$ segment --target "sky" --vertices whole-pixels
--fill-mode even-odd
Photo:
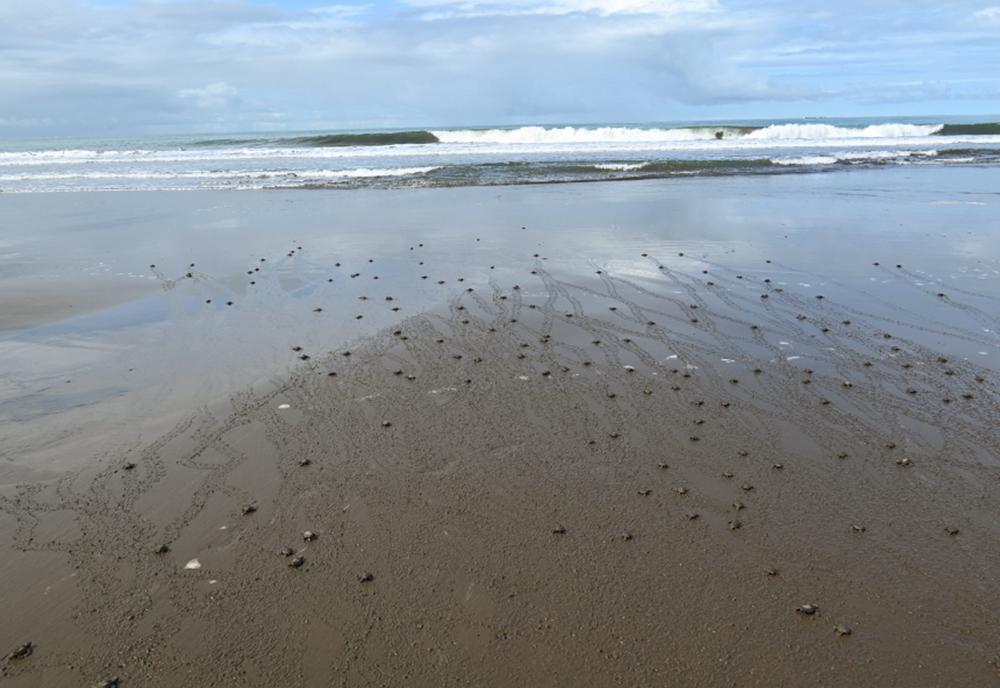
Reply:
[[[119,136],[160,133],[407,128],[442,126],[798,118],[806,116],[916,116],[1000,113],[1000,0],[377,0],[335,3],[309,0],[0,0],[0,137],[96,135]]]

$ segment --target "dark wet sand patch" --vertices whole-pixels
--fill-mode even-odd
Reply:
[[[31,657],[7,660],[3,670],[10,685],[57,685],[68,677],[85,684],[115,674],[127,685],[180,685],[194,672],[205,685],[331,684],[344,685],[731,685],[988,685],[996,680],[997,529],[988,504],[997,504],[996,438],[981,431],[1000,420],[993,381],[959,360],[947,376],[935,352],[898,338],[921,363],[920,383],[957,399],[971,385],[980,393],[944,418],[937,397],[902,393],[911,374],[885,355],[882,337],[844,334],[858,350],[825,358],[816,350],[808,374],[792,362],[748,353],[802,328],[794,310],[816,319],[821,313],[799,304],[765,321],[759,336],[730,319],[758,317],[700,305],[698,328],[654,325],[689,295],[659,294],[618,275],[585,287],[536,268],[539,281],[528,289],[463,292],[446,308],[410,318],[350,350],[313,356],[287,379],[202,410],[159,439],[111,458],[100,472],[5,492],[0,507],[18,523],[9,554],[13,567],[29,567],[44,552],[53,569],[73,574],[71,600],[36,618],[30,595],[9,606],[19,633],[5,625],[5,640],[35,643]],[[627,320],[582,308],[566,319],[567,302],[598,288],[630,314]],[[741,351],[739,362],[725,363],[720,349]]]

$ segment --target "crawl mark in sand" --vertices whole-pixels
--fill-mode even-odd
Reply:
[[[195,558],[186,563],[184,567],[185,570],[199,570],[202,566],[199,560]]]

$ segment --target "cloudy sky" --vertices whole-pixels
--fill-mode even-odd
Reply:
[[[530,123],[637,122],[815,116],[972,114],[1000,114],[1000,0],[379,0],[333,3],[310,0],[0,0],[0,137],[374,128]]]

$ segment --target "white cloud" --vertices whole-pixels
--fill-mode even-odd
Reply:
[[[229,106],[237,101],[237,92],[235,88],[224,82],[215,82],[199,88],[182,89],[178,91],[178,98],[191,101],[198,107],[204,109],[219,109]]]
[[[1000,26],[1000,6],[995,6],[982,9],[973,14],[973,20],[977,23],[984,23],[990,26]]]
[[[515,16],[589,14],[605,17],[620,15],[648,15],[669,16],[714,12],[720,9],[718,0],[508,0],[504,2],[493,0],[406,0],[408,4],[414,7],[437,10],[424,15],[424,19],[439,20],[461,17]]]
[[[75,0],[0,0],[0,130],[62,132],[218,129],[431,126],[439,125],[663,120],[798,114],[804,101],[815,110],[849,111],[851,101],[915,102],[921,90],[937,98],[994,98],[1000,84],[994,65],[1000,6],[984,7],[984,0],[841,0],[833,12],[827,0],[358,0]]]

